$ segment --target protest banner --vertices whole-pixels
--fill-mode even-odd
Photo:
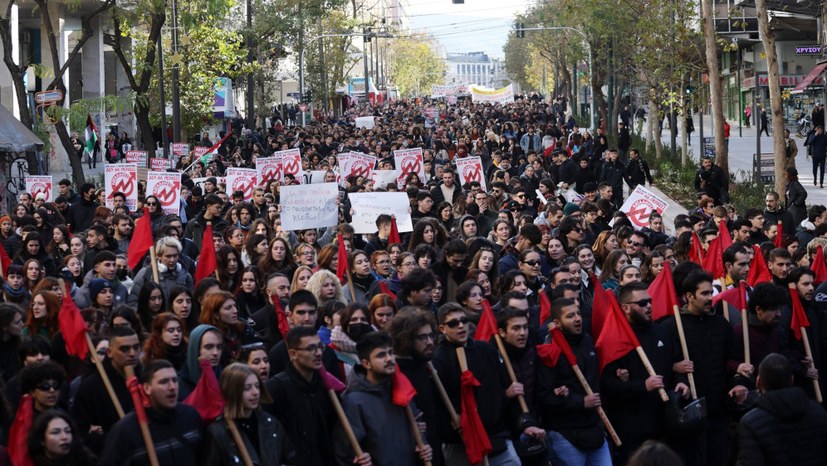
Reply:
[[[172,154],[178,158],[189,155],[189,143],[172,143],[171,146]]]
[[[137,192],[137,165],[133,163],[126,163],[122,164],[109,164],[105,165],[104,178],[105,199],[106,207],[113,208],[114,204],[113,193],[118,192],[123,193],[126,198],[126,204],[130,211],[134,212],[137,206],[138,193]]]
[[[305,171],[302,176],[300,180],[300,184],[317,184],[325,182],[325,178],[327,174],[327,170],[313,170],[309,171]],[[333,180],[338,183],[338,174],[336,180]]]
[[[355,125],[357,129],[365,128],[366,129],[373,129],[375,125],[375,116],[366,116],[364,117],[356,117],[355,121]]]
[[[53,185],[52,176],[25,176],[25,188],[27,193],[29,193],[32,199],[36,199],[37,195],[41,193],[45,194],[46,197],[45,202],[53,202]]]
[[[481,102],[484,103],[486,102],[505,104],[514,102],[514,96],[513,85],[509,84],[508,86],[498,89],[490,89],[474,85],[468,87],[473,103]]]
[[[181,172],[149,171],[147,175],[147,183],[146,194],[153,195],[158,199],[165,214],[179,214],[180,208]]]
[[[370,193],[354,193],[349,195],[353,212],[351,224],[356,234],[374,233],[377,231],[376,222],[377,217],[382,214],[393,214],[396,218],[399,233],[413,231],[413,224],[410,212],[410,202],[405,192],[372,192]]]
[[[148,151],[130,150],[125,153],[125,158],[128,163],[134,163],[141,167],[147,167],[148,155]]]
[[[280,159],[282,167],[282,174],[293,174],[297,180],[301,180],[303,172],[301,160],[301,154],[299,149],[290,149],[288,150],[275,152],[272,156]]]
[[[280,187],[280,197],[282,229],[286,231],[295,231],[304,229],[334,226],[338,224],[338,208],[337,201],[339,194],[338,184],[334,183],[320,183],[318,184],[290,185]]]
[[[257,172],[255,169],[235,168],[228,168],[226,171],[226,191],[228,195],[231,195],[237,191],[242,191],[244,194],[244,198],[247,202],[252,199],[253,191],[257,185],[256,180]]]
[[[448,85],[432,85],[431,94],[431,98],[442,98],[452,96],[456,96],[457,94],[466,92],[468,89],[468,84],[450,84]]]
[[[256,161],[257,181],[261,184],[265,184],[272,180],[280,183],[282,180],[282,166],[280,157],[269,157],[267,158],[257,158]]]
[[[654,193],[641,185],[638,185],[636,188],[626,200],[619,210],[625,213],[631,222],[635,229],[640,229],[648,225],[650,215],[653,210],[662,215],[668,206],[667,201],[658,196]]]
[[[340,154],[339,159],[340,186],[345,186],[345,180],[350,176],[360,176],[366,179],[370,177],[376,162],[375,157],[358,152],[351,152],[347,154]]]
[[[479,182],[483,193],[487,191],[486,183],[481,158],[477,156],[478,157],[467,157],[455,159],[457,169],[457,173],[459,177],[460,185],[462,186],[473,181]]]
[[[172,168],[172,160],[161,158],[150,158],[150,170],[157,171],[164,171],[168,169]]]
[[[375,189],[379,188],[386,189],[389,184],[393,184],[397,183],[397,170],[373,170],[371,174],[370,178],[373,182],[373,188]]]
[[[415,148],[413,149],[394,150],[394,161],[397,173],[397,183],[400,188],[404,186],[406,177],[411,173],[418,173],[420,181],[424,183],[425,177],[423,154],[421,148]]]

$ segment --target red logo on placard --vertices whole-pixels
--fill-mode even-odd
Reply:
[[[51,200],[51,190],[52,188],[50,183],[36,182],[31,185],[30,191],[30,195],[34,198],[36,198],[38,194],[43,193],[45,194],[47,202]]]
[[[365,161],[360,161],[362,160],[354,162],[351,166],[350,171],[350,175],[354,176],[358,176],[365,177],[370,173],[372,166],[371,162]]]
[[[236,177],[233,182],[231,188],[232,192],[238,191],[242,191],[244,193],[244,197],[248,198],[252,196],[254,185],[253,179],[246,177]]]
[[[168,207],[174,204],[176,200],[176,194],[180,188],[179,182],[159,181],[154,186],[153,193],[160,201],[163,207]]]
[[[633,203],[627,215],[634,224],[642,227],[648,224],[651,211],[653,210],[652,205],[645,200],[641,199]]]
[[[408,157],[403,159],[400,164],[400,168],[402,172],[400,178],[404,178],[411,173],[419,173],[421,166],[420,162],[418,157],[414,156],[413,158]]]
[[[463,178],[466,184],[473,181],[480,182],[481,180],[481,169],[480,165],[474,164],[476,165],[466,165],[463,169]]]
[[[270,166],[262,169],[262,181],[267,182],[271,180],[277,180],[277,181],[281,179],[281,164]]]
[[[284,164],[283,169],[286,174],[295,174],[299,173],[300,169],[300,159],[297,157],[293,157],[291,162]]]
[[[109,196],[110,199],[115,192],[122,192],[127,198],[133,193],[136,175],[134,172],[119,172],[114,174],[111,180],[111,187],[112,191]]]

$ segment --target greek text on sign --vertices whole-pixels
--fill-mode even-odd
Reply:
[[[334,226],[338,223],[338,207],[337,203],[339,190],[336,183],[322,183],[318,184],[310,184],[281,186],[280,195],[282,228],[286,231],[295,231],[304,229]]]
[[[188,155],[189,151],[189,143],[171,143],[172,150],[172,154],[176,156],[180,157]]]
[[[159,171],[163,171],[172,168],[172,160],[161,158],[150,158],[150,170]]]
[[[147,166],[148,152],[135,150],[130,150],[125,153],[125,158],[128,163],[135,163],[139,166],[145,167]]]
[[[397,183],[400,188],[404,186],[406,177],[411,173],[418,173],[420,181],[424,182],[425,177],[423,153],[421,148],[414,149],[394,150],[394,161],[398,175],[397,179]]]
[[[153,195],[158,199],[165,214],[179,214],[180,208],[181,173],[175,173],[159,171],[149,171],[147,175],[147,185],[146,192]]]
[[[504,104],[509,103],[514,101],[514,96],[513,85],[509,84],[508,86],[498,89],[489,89],[481,87],[475,85],[469,86],[469,91],[473,102],[487,102]]]
[[[53,198],[52,192],[53,186],[52,176],[26,176],[25,179],[26,192],[31,195],[32,199],[36,198],[38,194],[43,193],[46,197],[45,202],[52,202]]]
[[[400,233],[413,231],[413,225],[410,212],[410,202],[405,192],[373,192],[369,193],[354,193],[349,195],[353,212],[351,224],[356,234],[376,233],[376,218],[382,214],[390,214],[396,216],[397,226]]]
[[[619,210],[626,214],[633,225],[635,229],[640,229],[648,225],[650,215],[653,210],[662,215],[668,206],[667,202],[645,187],[639,184]]]
[[[457,172],[459,176],[459,181],[462,186],[473,181],[479,182],[483,191],[487,191],[486,182],[480,157],[465,157],[461,158],[455,159],[457,166]]]
[[[251,200],[252,198],[254,188],[257,186],[256,179],[257,171],[253,169],[231,168],[226,169],[226,189],[228,194],[234,193],[237,191],[242,191],[244,195],[244,200]]]
[[[282,182],[282,170],[281,157],[275,157],[261,158],[257,158],[256,163],[257,179],[261,184],[268,183],[269,181]]]
[[[290,174],[294,175],[296,179],[300,179],[303,171],[301,161],[301,154],[299,149],[289,149],[289,150],[274,152],[273,157],[279,157],[281,161],[283,174]]]
[[[351,152],[347,154],[340,154],[339,159],[340,178],[341,180],[340,185],[344,186],[346,178],[350,176],[360,176],[366,179],[370,177],[377,160],[372,156],[358,152]]]
[[[113,193],[120,192],[124,194],[126,198],[126,204],[131,211],[134,211],[137,206],[137,165],[133,163],[126,163],[122,164],[109,164],[105,165],[105,183],[106,207],[113,208],[114,204]]]

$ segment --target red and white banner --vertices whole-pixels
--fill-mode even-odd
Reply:
[[[272,156],[280,159],[282,167],[282,176],[288,174],[294,175],[297,180],[301,180],[303,172],[301,160],[301,154],[299,149],[290,149],[288,150],[275,152]]]
[[[346,178],[350,176],[360,176],[366,179],[370,178],[375,166],[376,160],[373,156],[358,152],[351,152],[346,154],[341,154],[338,156],[339,160],[340,186],[344,186]]]
[[[653,192],[639,184],[619,209],[625,213],[631,222],[635,229],[640,229],[648,225],[650,214],[655,211],[662,215],[669,205],[667,201],[663,199]]]
[[[226,193],[231,196],[237,191],[242,191],[244,194],[244,199],[248,201],[252,199],[253,191],[257,184],[257,172],[255,169],[229,168],[226,171]]]
[[[172,143],[171,146],[173,156],[180,157],[187,156],[189,152],[189,143]]]
[[[397,183],[400,188],[404,186],[406,177],[411,173],[417,173],[421,182],[424,182],[425,178],[424,161],[421,147],[414,149],[406,149],[394,151],[394,159],[397,175]]]
[[[53,202],[53,185],[52,176],[25,176],[25,186],[26,192],[30,194],[31,198],[34,200],[38,194],[42,193],[46,195],[46,202]]]
[[[481,159],[481,157],[473,157],[455,158],[456,166],[460,184],[462,186],[473,181],[479,182],[483,192],[487,192],[486,182]]]
[[[163,171],[172,168],[172,160],[161,158],[150,158],[150,170],[159,171]]]
[[[282,180],[282,168],[281,157],[275,157],[261,158],[256,158],[256,163],[257,179],[259,183],[264,184],[272,180],[280,183]]]
[[[130,212],[134,212],[137,206],[138,193],[137,186],[137,165],[133,163],[126,163],[122,164],[109,164],[105,165],[105,178],[104,183],[105,185],[106,207],[113,208],[114,206],[113,193],[120,192],[124,194],[126,198],[126,204]]]
[[[149,171],[147,175],[147,186],[146,191],[147,195],[153,195],[158,198],[162,208],[166,214],[179,214],[180,210],[181,172],[176,173],[161,171]]]
[[[125,152],[125,158],[128,163],[134,163],[143,168],[147,167],[148,153],[147,151],[132,150]]]

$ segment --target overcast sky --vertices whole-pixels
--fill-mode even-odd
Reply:
[[[527,0],[465,0],[465,4],[454,5],[450,0],[410,0],[408,11],[411,27],[415,31],[427,32],[439,40],[448,52],[466,52],[483,51],[494,57],[503,57],[502,49],[506,41],[508,33],[512,27],[515,13],[523,13],[533,1]]]

